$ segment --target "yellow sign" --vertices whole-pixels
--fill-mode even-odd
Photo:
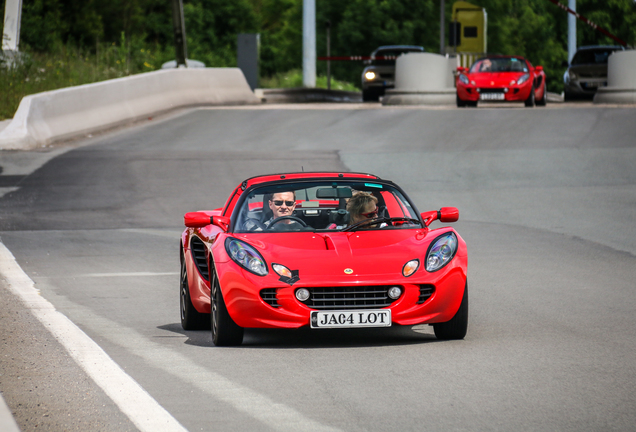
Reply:
[[[480,7],[464,1],[458,1],[453,4],[452,11],[452,16],[450,28],[449,48],[456,53],[487,53],[487,14],[485,8]]]

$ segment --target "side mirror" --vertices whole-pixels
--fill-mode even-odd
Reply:
[[[184,215],[184,223],[186,227],[195,228],[201,228],[206,226],[212,224],[219,227],[224,231],[228,230],[230,223],[230,218],[223,216],[211,216],[204,212],[189,212]]]
[[[536,72],[540,72],[543,71],[543,67],[541,66],[536,66],[535,69]]]
[[[457,208],[453,207],[443,207],[438,211],[430,211],[421,213],[421,217],[424,223],[427,228],[434,220],[439,220],[444,223],[449,223],[456,222],[459,218],[459,212]]]
[[[201,228],[206,226],[212,223],[211,221],[211,217],[207,214],[203,212],[189,212],[184,215],[184,223],[186,227],[193,228]]]
[[[438,213],[439,213],[438,219],[442,222],[446,223],[450,223],[458,221],[459,217],[459,210],[454,207],[442,207]]]
[[[467,68],[466,67],[458,66],[457,68],[457,72],[459,73],[463,73],[467,71]]]

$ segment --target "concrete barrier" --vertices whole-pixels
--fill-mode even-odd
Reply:
[[[397,58],[396,63],[395,89],[387,90],[382,100],[383,105],[437,105],[456,104],[456,90],[454,86],[454,72],[457,60],[453,58],[431,53],[408,53]]]
[[[626,51],[617,51],[610,55],[608,61],[608,86],[599,88],[593,99],[594,104],[636,104],[636,51],[632,50]]]
[[[206,68],[202,69],[184,69],[162,70],[106,81],[30,95],[23,98],[11,123],[0,132],[0,149],[30,149],[75,136],[114,127],[181,107],[215,105],[259,104],[260,100],[250,89],[239,68]]]

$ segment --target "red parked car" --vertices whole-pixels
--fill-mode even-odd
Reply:
[[[451,222],[458,221],[458,209],[451,207],[420,213],[402,190],[394,183],[369,174],[320,172],[267,175],[247,179],[233,190],[224,206],[215,210],[192,212],[185,215],[186,228],[181,237],[181,266],[180,289],[181,323],[185,330],[211,328],[213,341],[216,346],[241,345],[244,328],[297,328],[306,326],[318,330],[325,328],[388,327],[395,325],[431,324],[438,339],[463,339],[466,333],[468,320],[467,259],[466,243],[450,225],[431,229],[432,221]]]
[[[531,63],[522,57],[512,56],[488,56],[477,60],[469,69],[459,66],[456,81],[458,107],[476,107],[480,101],[491,101],[524,102],[526,107],[539,106],[546,106],[546,92],[545,73],[542,66],[533,67]]]

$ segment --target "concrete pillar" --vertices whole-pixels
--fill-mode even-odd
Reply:
[[[456,59],[432,53],[408,53],[398,57],[396,61],[395,88],[391,90],[387,90],[382,100],[383,105],[425,105],[456,104],[456,91],[454,87],[453,73],[456,67]]]
[[[572,13],[568,13],[568,62],[570,63],[577,49],[577,41],[576,22],[577,18]],[[576,0],[568,0],[568,6],[571,10],[576,11]]]
[[[631,50],[625,51],[616,51],[609,56],[608,61],[608,86],[599,88],[594,98],[594,104],[636,104],[636,51]]]
[[[316,84],[316,13],[315,0],[303,0],[303,86],[307,88],[315,88]]]
[[[5,7],[2,41],[2,51],[18,51],[19,44],[20,28],[21,20],[22,0],[6,0]]]

